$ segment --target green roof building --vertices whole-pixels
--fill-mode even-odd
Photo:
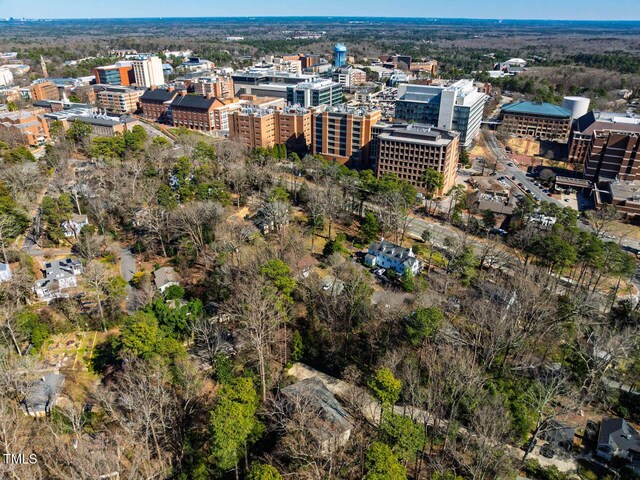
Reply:
[[[501,112],[502,123],[500,130],[505,133],[515,136],[544,140],[563,142],[567,142],[571,126],[572,116],[571,111],[560,106],[544,102],[520,101],[504,106]]]

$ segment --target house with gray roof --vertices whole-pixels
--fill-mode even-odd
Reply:
[[[415,276],[421,268],[421,263],[415,256],[411,248],[405,248],[385,240],[382,238],[380,242],[373,242],[369,247],[368,252],[364,260],[365,265],[372,267],[379,267],[387,269],[392,269],[400,275],[404,275],[405,272],[410,270]]]
[[[602,420],[598,437],[596,455],[606,461],[610,461],[615,457],[623,458],[630,462],[630,466],[636,473],[640,474],[640,434],[625,420],[621,418],[611,418]]]
[[[67,258],[62,260],[57,260],[45,263],[43,272],[44,278],[36,281],[33,289],[38,298],[48,302],[56,298],[61,298],[65,296],[63,291],[77,286],[77,281],[76,277],[83,273],[83,267],[81,261],[76,259]]]
[[[354,426],[352,419],[340,403],[319,378],[309,378],[286,387],[281,390],[284,401],[286,411],[291,414],[302,413],[309,414],[309,422],[313,424],[308,426],[311,433],[319,443],[320,451],[326,455],[345,445],[348,441]]]
[[[56,405],[65,380],[65,375],[57,373],[51,373],[43,376],[29,388],[27,394],[22,402],[22,406],[26,414],[36,417],[46,416],[50,413],[52,408]]]
[[[154,283],[157,289],[162,293],[171,286],[175,285],[179,285],[178,277],[175,271],[172,267],[163,267],[153,272],[154,278]]]

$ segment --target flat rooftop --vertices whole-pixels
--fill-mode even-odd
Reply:
[[[426,124],[397,124],[388,126],[383,128],[378,138],[382,140],[392,141],[396,140],[404,142],[428,146],[445,146],[450,144],[455,138],[459,136],[459,133],[439,128]]]

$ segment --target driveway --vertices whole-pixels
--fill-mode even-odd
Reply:
[[[120,272],[121,276],[127,283],[125,288],[126,292],[126,300],[127,311],[131,311],[130,305],[131,307],[130,301],[133,289],[129,282],[133,279],[133,277],[137,270],[136,265],[135,258],[129,248],[122,248],[120,254]]]
[[[135,262],[135,258],[129,248],[122,248],[121,250],[120,269],[120,273],[123,279],[128,282],[132,280],[134,275],[137,271]]]

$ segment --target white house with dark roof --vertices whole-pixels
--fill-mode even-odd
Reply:
[[[56,298],[61,298],[65,296],[63,292],[65,289],[72,288],[77,286],[77,276],[83,273],[82,261],[75,259],[67,258],[62,260],[57,260],[45,263],[43,272],[44,278],[36,281],[33,289],[37,296],[41,299],[48,302]]]
[[[73,237],[77,238],[83,228],[89,224],[87,215],[74,215],[62,223],[62,227],[64,232],[65,237]]]
[[[12,278],[12,274],[11,269],[9,264],[4,263],[0,263],[0,283],[7,281],[8,281]]]
[[[368,252],[364,260],[365,265],[372,267],[379,267],[387,269],[392,269],[397,273],[402,275],[409,270],[415,275],[419,272],[422,263],[416,258],[411,248],[405,248],[385,240],[382,238],[380,242],[373,242],[369,247]]]

